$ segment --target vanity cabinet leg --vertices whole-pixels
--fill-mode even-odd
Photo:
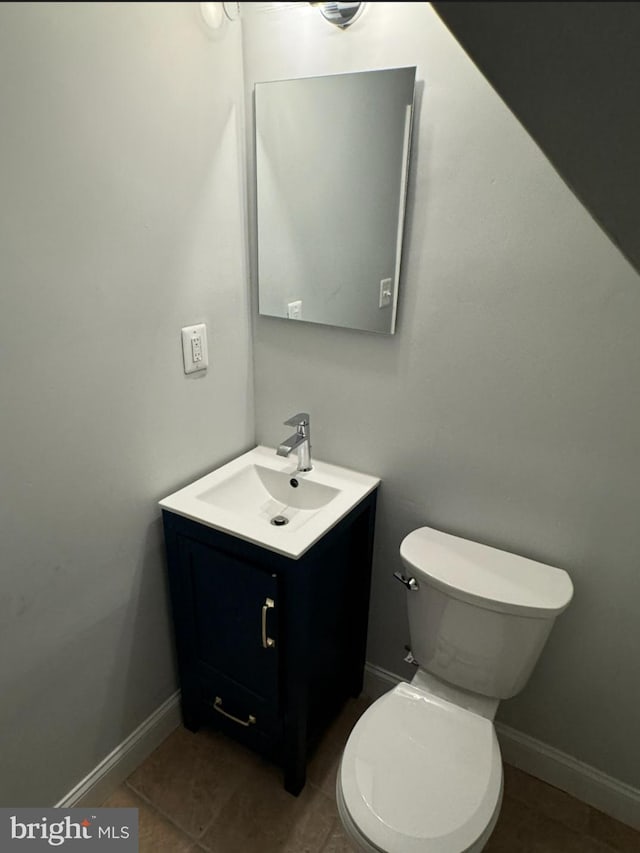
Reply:
[[[361,667],[359,670],[354,676],[351,683],[351,689],[350,694],[352,698],[356,699],[362,694],[363,688],[363,672]]]
[[[306,716],[290,721],[290,727],[285,732],[283,763],[284,773],[284,787],[286,791],[295,796],[300,794],[305,785],[306,777],[307,750],[306,745]]]
[[[183,721],[184,727],[188,730],[193,733],[197,733],[200,728],[200,722],[195,715],[183,713]]]
[[[197,712],[195,703],[193,702],[186,701],[183,694],[183,699],[181,704],[182,718],[183,724],[186,729],[194,733],[197,733],[201,726],[201,721],[200,714]]]
[[[284,774],[284,787],[287,792],[297,797],[301,792],[305,785],[306,779],[306,770],[304,761],[299,761],[293,766],[285,767]]]

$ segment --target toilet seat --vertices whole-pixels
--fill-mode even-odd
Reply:
[[[397,853],[462,853],[481,849],[492,830],[498,815],[502,796],[502,763],[494,727],[490,720],[407,683],[402,683],[371,706],[357,723],[344,750],[338,781],[340,799],[351,821],[372,849]]]

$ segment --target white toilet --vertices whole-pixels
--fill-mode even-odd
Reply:
[[[502,763],[493,721],[499,701],[514,695],[526,684],[556,618],[568,606],[574,590],[569,576],[562,570],[422,526],[408,535],[401,544],[400,553],[407,575],[395,574],[407,587],[410,636],[418,669],[411,683],[401,683],[374,703],[356,724],[345,747],[337,780],[337,799],[340,816],[348,835],[361,849],[375,853],[478,853],[483,849],[498,819],[502,797]]]

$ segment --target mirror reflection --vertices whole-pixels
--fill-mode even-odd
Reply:
[[[390,334],[395,330],[415,74],[415,66],[255,84],[255,113],[258,247],[259,314]]]

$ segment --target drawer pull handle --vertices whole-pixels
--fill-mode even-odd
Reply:
[[[272,609],[276,606],[272,598],[266,598],[261,610],[261,624],[262,644],[263,648],[274,648],[276,644],[274,639],[267,636],[267,613],[269,609]]]
[[[222,707],[222,697],[216,696],[213,706],[214,710],[233,721],[245,727],[247,727],[256,723],[256,717],[250,714],[247,720],[242,720],[225,711]]]

